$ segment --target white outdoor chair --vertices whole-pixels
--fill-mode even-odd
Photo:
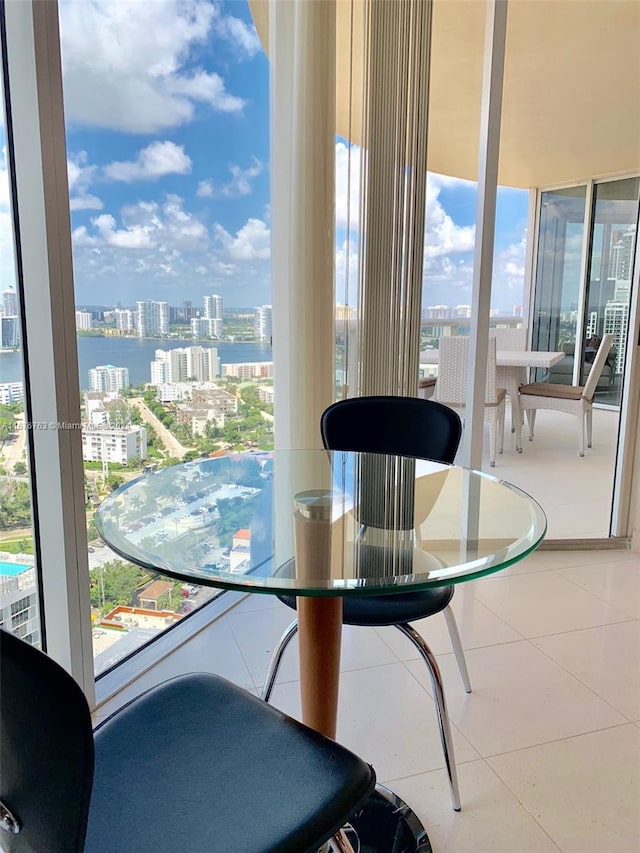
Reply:
[[[418,392],[418,397],[425,399],[429,399],[433,397],[435,390],[437,380],[436,377],[422,377],[419,379]]]
[[[466,405],[467,373],[469,338],[464,336],[441,337],[440,344],[438,378],[435,395],[436,400],[451,408],[457,410],[464,422],[464,410]],[[490,466],[495,467],[496,446],[499,438],[498,452],[503,453],[505,406],[506,390],[497,387],[496,374],[496,341],[492,336],[488,342],[487,365],[485,393],[484,421],[490,425]]]
[[[527,349],[527,327],[523,326],[518,328],[489,328],[489,338],[495,338],[497,350],[514,351],[522,351]]]
[[[526,326],[516,328],[489,328],[489,337],[495,338],[497,351],[526,351],[528,341],[528,330]],[[527,383],[527,367],[511,367],[503,368],[497,366],[497,385],[505,388],[511,404],[511,433],[515,432],[515,425],[513,415],[513,395],[515,391],[515,381],[518,386]]]
[[[579,419],[578,430],[579,456],[584,457],[585,423],[587,434],[587,447],[592,448],[592,407],[595,390],[613,342],[613,335],[607,334],[602,339],[584,386],[578,386],[550,383],[531,383],[520,387],[520,404],[522,410],[526,410],[529,427],[529,441],[533,440],[536,411],[540,409],[547,409],[576,415]]]

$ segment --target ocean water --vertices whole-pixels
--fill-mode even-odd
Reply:
[[[135,338],[103,337],[81,336],[77,338],[80,381],[81,390],[88,390],[88,371],[99,365],[111,364],[117,367],[125,367],[129,368],[130,382],[135,385],[150,381],[150,363],[154,358],[156,349],[171,349],[193,345],[212,346],[217,349],[221,364],[266,361],[272,361],[272,349],[269,343],[224,342],[183,340],[143,340]],[[0,355],[0,383],[23,381],[22,352],[2,351]]]

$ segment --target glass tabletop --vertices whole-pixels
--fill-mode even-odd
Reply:
[[[522,559],[539,545],[546,531],[545,513],[534,499],[516,487],[487,474],[427,461],[385,455],[303,450],[235,454],[176,465],[142,477],[117,489],[99,508],[95,520],[100,535],[113,550],[130,561],[183,581],[230,589],[301,595],[359,595],[409,591],[439,585],[457,583],[492,573]]]

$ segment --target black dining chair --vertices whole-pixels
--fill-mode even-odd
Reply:
[[[39,650],[0,629],[0,848],[7,853],[105,853],[110,850],[137,853],[261,853],[315,851],[336,833],[369,796],[375,785],[375,771],[352,753],[225,680],[210,674],[184,674],[149,690],[120,709],[92,732],[90,710],[79,686],[65,670]]]
[[[321,417],[321,432],[326,449],[397,455],[452,464],[461,438],[462,426],[459,415],[453,410],[435,401],[409,397],[387,396],[369,396],[342,400],[328,407]],[[443,612],[466,693],[472,692],[463,650],[450,602],[455,588],[449,585],[403,594],[373,595],[343,598],[343,624],[369,627],[396,626],[417,648],[428,669],[431,679],[454,810],[461,809],[453,747],[441,676],[434,656],[422,636],[412,627],[411,622]],[[269,701],[285,649],[297,631],[297,619],[284,632],[273,653],[262,693],[264,700]],[[287,606],[296,609],[296,596],[278,596]]]

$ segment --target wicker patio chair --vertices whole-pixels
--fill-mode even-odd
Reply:
[[[466,405],[467,375],[469,339],[463,336],[444,337],[440,341],[439,370],[435,396],[437,401],[458,411],[464,422],[464,412]],[[496,445],[502,454],[504,441],[505,389],[497,387],[496,372],[496,340],[492,336],[488,342],[487,365],[485,393],[484,420],[490,425],[490,466],[495,466]]]

